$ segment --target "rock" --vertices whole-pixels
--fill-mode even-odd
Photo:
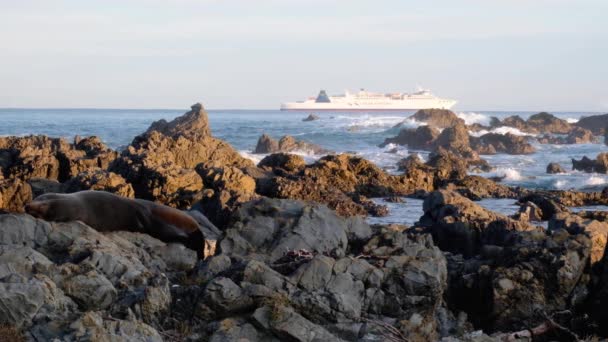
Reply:
[[[309,114],[309,116],[301,120],[305,122],[319,120],[320,118],[320,117],[314,114]]]
[[[596,138],[591,131],[575,126],[570,131],[566,137],[560,136],[545,135],[537,139],[539,143],[548,144],[575,144],[592,143],[596,142]]]
[[[566,170],[557,163],[552,163],[554,162],[547,164],[546,172],[549,174],[553,174],[566,173]]]
[[[491,154],[496,153],[519,154],[530,154],[536,151],[534,147],[528,142],[526,137],[519,136],[509,133],[504,134],[492,133],[488,133],[477,138],[473,138],[471,144],[472,148],[480,153],[488,153],[488,148],[490,153]]]
[[[324,154],[330,152],[317,145],[302,141],[298,141],[294,138],[287,135],[282,137],[278,142],[265,134],[259,138],[254,153],[258,154],[262,154],[282,152],[288,152],[301,151],[313,154]]]
[[[402,129],[396,137],[384,139],[386,140],[379,147],[384,147],[390,144],[395,144],[407,146],[411,149],[432,150],[435,139],[440,135],[439,130],[431,126],[420,126],[415,129]]]
[[[602,135],[605,133],[605,129],[608,125],[608,114],[601,115],[597,115],[582,117],[574,125],[581,128],[589,130],[595,135]]]
[[[306,162],[301,156],[292,154],[282,153],[276,153],[265,157],[259,162],[258,167],[270,170],[274,170],[279,169],[288,173],[296,172],[302,170],[306,166]]]
[[[65,193],[65,185],[56,181],[42,178],[30,178],[28,182],[32,190],[33,199],[34,198],[46,193]]]
[[[464,158],[473,160],[480,159],[475,152],[471,150],[470,144],[470,140],[466,126],[461,122],[457,122],[454,126],[444,129],[434,142],[434,149],[442,148]]]
[[[32,189],[28,183],[17,179],[6,179],[4,180],[0,180],[0,209],[5,209],[11,212],[24,212],[24,206],[32,200]]]
[[[412,119],[420,122],[424,122],[433,127],[441,129],[451,127],[459,123],[464,124],[464,120],[458,118],[456,114],[449,110],[441,109],[421,109],[407,119]]]
[[[596,173],[608,173],[608,153],[599,153],[594,161],[585,156],[579,160],[572,158],[572,164],[573,170],[578,170],[583,171],[589,173],[595,172]]]
[[[358,201],[361,197],[381,197],[395,195],[409,195],[416,191],[420,185],[406,175],[397,176],[388,174],[376,166],[363,158],[351,156],[346,154],[330,155],[323,157],[313,164],[308,165],[294,176],[284,177],[274,177],[263,184],[258,183],[258,190],[261,195],[276,198],[284,198],[314,201],[327,204],[343,216],[364,215],[368,212]]]
[[[423,206],[424,214],[420,219],[420,224],[429,228],[437,245],[443,250],[463,254],[466,258],[471,257],[479,253],[481,246],[488,244],[495,244],[509,240],[519,231],[526,231],[536,229],[524,223],[515,221],[505,216],[486,209],[476,204],[455,192],[443,190],[432,192],[424,201]]]
[[[98,190],[113,193],[125,197],[134,198],[135,194],[131,184],[127,183],[123,177],[112,172],[101,170],[89,170],[80,173],[63,184],[62,192],[72,193],[84,190]]]
[[[540,133],[539,132],[537,128],[532,126],[520,117],[516,115],[508,117],[506,118],[501,122],[502,127],[503,126],[513,127],[523,132],[534,134]]]
[[[608,237],[608,223],[595,220],[585,220],[579,216],[564,212],[555,215],[549,220],[548,227],[549,231],[556,231],[563,228],[573,235],[585,233],[589,236],[591,242],[590,261],[593,266],[604,258]]]
[[[558,197],[553,194],[549,193],[541,193],[539,192],[530,194],[520,197],[518,201],[521,203],[526,203],[530,202],[539,207],[541,215],[541,220],[546,221],[550,219],[555,215],[559,213],[565,212],[569,212],[569,210],[562,202]]]
[[[487,178],[479,176],[474,175],[468,176],[455,180],[452,185],[445,188],[448,189],[453,189],[465,197],[472,200],[480,200],[486,198],[518,198],[518,193],[513,189],[505,185],[499,184]]]
[[[187,208],[202,198],[203,183],[201,178],[195,169],[198,164],[204,163],[242,168],[255,166],[250,160],[242,157],[228,144],[211,136],[208,130],[209,125],[206,113],[199,104],[192,106],[192,110],[168,123],[161,120],[153,125],[143,134],[135,138],[131,144],[111,166],[108,171],[119,174],[129,183],[133,186],[136,197],[151,200],[159,201],[167,205],[180,208]]]
[[[91,271],[86,274],[80,274],[63,281],[62,288],[66,295],[74,299],[84,311],[89,310],[102,310],[108,308],[114,301],[117,295],[117,291],[109,280],[102,275],[95,271]]]
[[[572,127],[566,120],[560,119],[556,117],[551,114],[544,112],[540,112],[542,113],[535,114],[529,117],[526,123],[532,127],[536,128],[540,133],[568,134]]]
[[[271,262],[277,260],[287,251],[303,249],[320,253],[336,253],[343,256],[348,245],[347,231],[351,230],[348,219],[341,218],[324,206],[297,201],[270,199],[263,198],[243,205],[235,214],[232,227],[226,231],[226,236],[220,244],[223,253],[243,255],[250,255],[255,254]],[[362,221],[357,224],[366,225]]]
[[[154,328],[138,320],[123,320],[111,318],[102,318],[99,312],[90,311],[86,313],[79,319],[70,325],[71,334],[67,336],[67,340],[90,341],[121,341],[162,342],[163,338]]]
[[[243,173],[239,168],[233,167],[219,167],[212,165],[200,164],[197,170],[203,180],[206,189],[207,193],[195,207],[205,214],[216,226],[225,227],[231,214],[240,205],[258,197],[256,193],[256,181],[251,177]]]
[[[144,135],[151,134],[154,130],[168,137],[176,138],[180,136],[188,138],[191,140],[198,140],[202,136],[210,136],[211,134],[210,126],[208,120],[208,115],[201,103],[197,103],[191,106],[191,110],[169,122],[163,119],[153,122]]]
[[[521,205],[519,210],[517,214],[516,213],[515,218],[523,221],[543,221],[543,215],[542,211],[535,203],[531,202],[527,202]]]

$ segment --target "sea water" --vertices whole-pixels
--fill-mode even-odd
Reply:
[[[310,113],[300,112],[283,112],[276,110],[208,110],[212,135],[228,142],[244,156],[257,162],[265,156],[252,154],[258,139],[264,133],[276,138],[286,135],[317,144],[331,151],[352,153],[366,158],[391,173],[397,173],[396,163],[412,152],[417,152],[424,160],[429,152],[421,151],[411,151],[405,146],[390,145],[383,148],[377,146],[387,138],[395,136],[398,132],[397,123],[402,127],[416,127],[422,124],[406,118],[414,112],[333,113],[327,112],[317,113],[319,120],[307,122],[301,121]],[[153,121],[161,119],[171,120],[187,110],[142,109],[138,110],[116,109],[0,109],[0,136],[15,135],[20,136],[39,134],[70,139],[77,135],[83,136],[96,135],[112,148],[121,149],[128,145],[135,136],[143,132]],[[593,157],[608,149],[603,143],[570,145],[536,144],[537,153],[529,155],[515,155],[499,154],[482,157],[495,167],[494,171],[480,175],[505,177],[502,183],[530,188],[557,189],[595,190],[608,185],[608,174],[590,174],[571,170],[571,158]],[[388,203],[391,214],[388,218],[369,219],[374,222],[413,224],[422,213],[422,205],[420,200],[407,199],[405,203]],[[492,116],[503,118],[512,115],[518,115],[525,119],[536,112],[463,111],[456,114],[468,123],[488,124]],[[480,203],[490,209],[507,214],[514,213],[517,209],[513,200],[485,200]],[[574,122],[584,116],[603,114],[586,112],[553,112],[555,116]],[[551,162],[556,162],[569,171],[563,174],[546,174],[546,165]],[[514,128],[502,127],[491,131],[502,134],[508,133],[526,135]],[[321,156],[301,152],[307,162],[313,162]],[[474,136],[486,132],[472,132]]]

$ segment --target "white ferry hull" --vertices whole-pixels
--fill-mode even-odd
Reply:
[[[406,103],[384,104],[375,105],[373,104],[356,104],[334,103],[324,103],[290,102],[281,104],[280,109],[284,111],[410,111],[422,109],[436,108],[439,109],[450,109],[458,102],[453,100],[445,100],[443,101],[433,101],[418,103]]]

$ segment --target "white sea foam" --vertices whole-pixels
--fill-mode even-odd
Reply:
[[[502,127],[498,127],[491,130],[482,130],[475,132],[469,132],[470,135],[477,137],[481,136],[488,133],[495,133],[504,135],[508,133],[510,133],[514,135],[523,136],[534,136],[534,134],[523,132],[517,128],[505,126],[500,126]]]
[[[491,118],[486,115],[478,113],[472,112],[460,112],[455,114],[460,118],[464,120],[467,125],[476,124],[486,125],[486,126],[490,124],[490,119]]]
[[[579,118],[566,118],[566,121],[569,123],[575,123],[579,121]]]
[[[394,126],[404,121],[404,117],[398,116],[381,116],[363,115],[361,116],[337,116],[336,119],[344,122],[346,126],[350,129],[357,128],[389,128]]]
[[[524,179],[524,178],[518,170],[511,168],[503,168],[499,167],[493,171],[486,174],[485,175],[485,176],[492,177],[500,177],[506,179],[504,180],[513,181],[519,181]]]
[[[570,189],[581,189],[597,187],[608,183],[608,181],[605,177],[598,175],[593,174],[588,177],[584,178],[566,179],[561,179],[554,181],[553,186],[557,189],[563,190]]]

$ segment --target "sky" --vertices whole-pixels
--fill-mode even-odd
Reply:
[[[396,1],[320,0],[54,0],[0,0],[0,107],[111,108],[186,108],[197,101],[212,109],[278,109],[281,102],[302,100],[325,88],[331,95],[361,88],[379,92],[413,91],[417,85],[431,89],[437,96],[458,99],[457,110],[491,110],[608,111],[608,0],[400,0]]]

